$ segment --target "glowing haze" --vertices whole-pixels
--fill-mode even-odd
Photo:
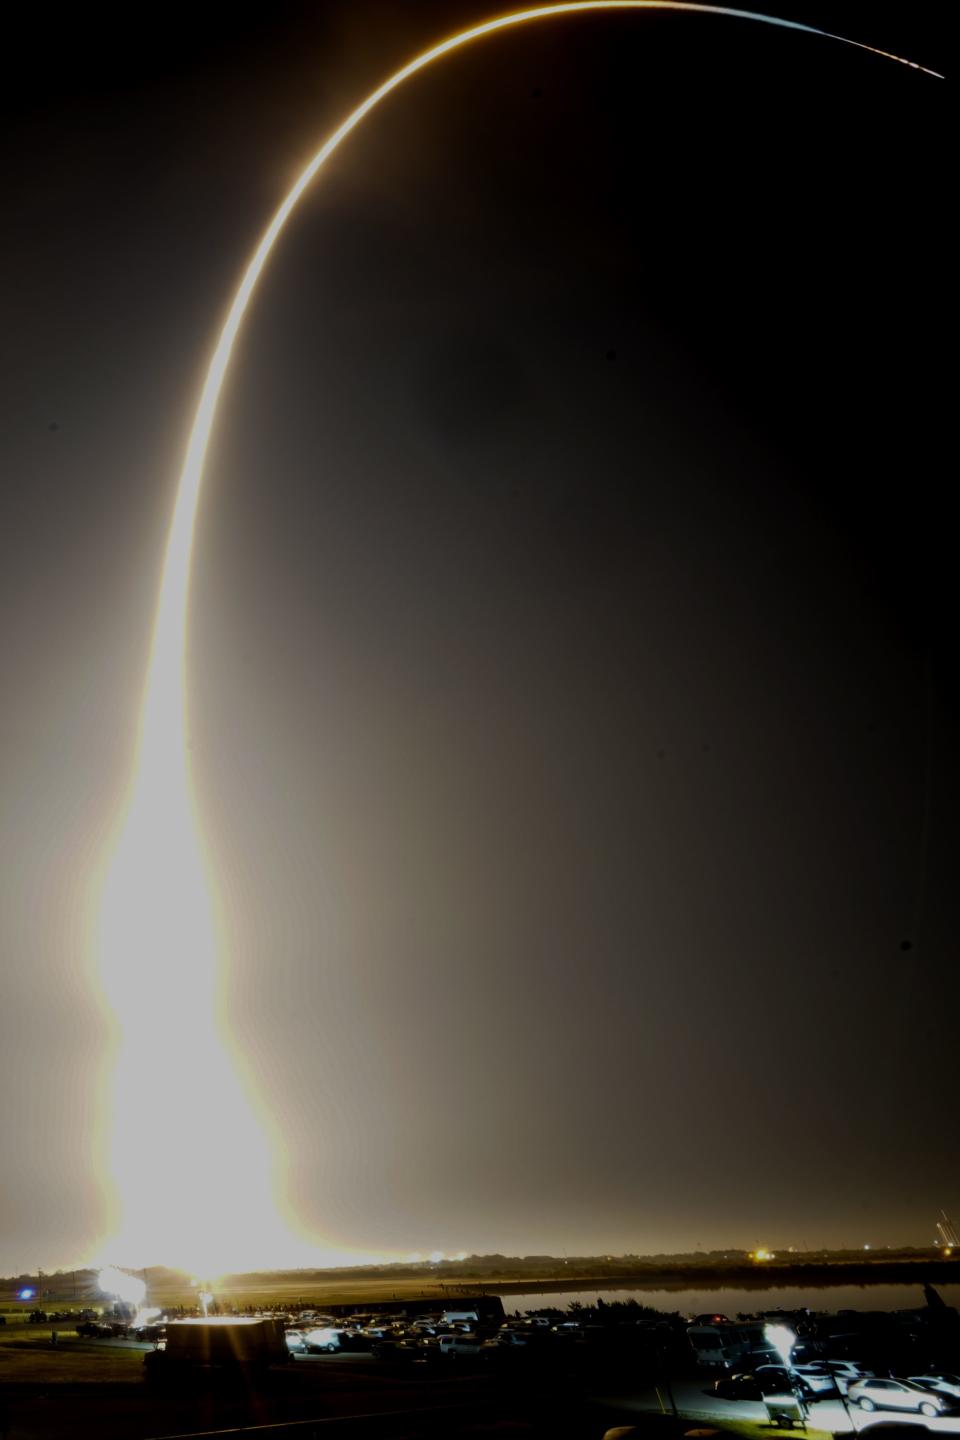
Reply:
[[[589,11],[674,10],[749,20],[824,37],[826,33],[798,23],[735,9],[667,0],[585,0],[518,11],[471,27],[415,57],[366,98],[320,148],[277,209],[246,270],[213,353],[189,440],[167,547],[142,707],[134,773],[100,888],[96,944],[104,995],[115,1022],[115,1041],[100,1160],[111,1185],[108,1255],[120,1264],[166,1263],[211,1276],[231,1269],[316,1263],[338,1258],[301,1234],[284,1206],[283,1146],[261,1113],[241,1059],[232,1049],[224,1018],[224,970],[216,901],[193,797],[186,697],[186,636],[191,557],[204,464],[219,397],[240,325],[270,253],[295,206],[328,157],[371,110],[415,73],[475,39],[531,21]],[[842,42],[909,64],[856,41]],[[157,1065],[159,1048],[177,1062]]]

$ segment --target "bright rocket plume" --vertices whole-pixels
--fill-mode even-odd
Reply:
[[[275,1181],[283,1160],[278,1142],[258,1117],[223,1022],[221,948],[191,781],[186,707],[186,637],[191,557],[204,464],[219,397],[239,329],[267,259],[298,201],[333,151],[380,102],[416,73],[476,39],[530,22],[592,11],[669,10],[751,21],[829,39],[922,70],[905,59],[800,23],[727,7],[668,0],[577,0],[518,11],[470,27],[418,55],[363,100],[315,154],[274,214],[246,269],[212,356],[189,438],[168,540],[143,701],[134,773],[114,847],[106,865],[97,939],[102,985],[114,1018],[117,1039],[106,1150],[113,1195],[111,1252],[126,1263],[167,1263],[213,1275],[231,1269],[303,1263],[320,1258],[285,1216]]]
[[[142,712],[136,771],[102,897],[99,945],[102,982],[117,1025],[109,1167],[119,1209],[110,1251],[125,1263],[161,1263],[217,1273],[271,1260],[289,1264],[294,1250],[273,1196],[272,1179],[277,1160],[246,1096],[222,1027],[219,952],[213,906],[192,798],[185,717],[184,636],[192,517],[178,505],[166,560]]]

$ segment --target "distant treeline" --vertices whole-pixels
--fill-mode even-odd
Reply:
[[[561,1287],[572,1282],[619,1279],[642,1283],[675,1284],[680,1288],[708,1283],[766,1286],[772,1283],[833,1284],[884,1281],[912,1281],[920,1276],[941,1282],[960,1281],[960,1258],[945,1259],[938,1250],[907,1249],[878,1251],[867,1257],[863,1251],[793,1253],[770,1261],[754,1262],[747,1252],[703,1252],[674,1256],[568,1257],[540,1256],[512,1257],[501,1255],[468,1256],[463,1260],[330,1269],[270,1272],[270,1278],[283,1283],[344,1280],[428,1280],[435,1284],[494,1283],[549,1282]],[[254,1273],[229,1276],[230,1283],[237,1286],[263,1277]]]
[[[868,1256],[862,1251],[825,1251],[784,1254],[771,1261],[755,1262],[747,1252],[729,1250],[676,1255],[579,1257],[475,1255],[462,1260],[240,1273],[225,1278],[233,1288],[267,1279],[281,1286],[353,1280],[416,1281],[436,1286],[470,1283],[516,1289],[532,1282],[557,1289],[583,1287],[593,1281],[608,1284],[614,1280],[662,1288],[722,1285],[763,1287],[783,1284],[818,1285],[888,1282],[960,1282],[960,1256],[945,1260],[940,1250],[908,1248],[873,1252]],[[58,1289],[69,1276],[79,1293],[95,1280],[95,1271],[79,1271],[44,1274],[44,1288],[52,1282]],[[177,1283],[178,1273],[153,1266],[141,1272],[150,1284]],[[37,1284],[37,1276],[25,1274],[0,1280],[0,1290],[15,1290],[24,1285]]]

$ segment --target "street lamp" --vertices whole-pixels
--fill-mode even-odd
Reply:
[[[790,1387],[802,1415],[806,1419],[807,1408],[802,1394],[793,1374],[791,1362],[791,1353],[797,1338],[794,1332],[786,1326],[775,1324],[766,1324],[764,1328],[764,1336],[767,1342],[778,1354],[787,1373]]]

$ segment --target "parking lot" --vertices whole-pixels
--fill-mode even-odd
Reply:
[[[806,1424],[807,1430],[832,1434],[867,1433],[879,1423],[918,1426],[932,1432],[960,1434],[960,1412],[949,1416],[927,1418],[915,1413],[880,1410],[867,1414],[855,1407],[847,1407],[837,1398],[811,1401]],[[745,1400],[723,1400],[716,1398],[702,1380],[684,1379],[672,1382],[669,1388],[679,1413],[719,1424],[742,1421],[764,1426],[768,1424],[766,1409],[762,1402]],[[609,1398],[625,1409],[645,1413],[663,1413],[672,1409],[670,1394],[666,1387],[650,1386],[635,1394],[611,1392]]]
[[[30,1323],[22,1316],[0,1329],[0,1388],[6,1399],[9,1440],[53,1440],[90,1435],[100,1440],[145,1440],[241,1426],[414,1413],[421,1425],[439,1424],[438,1414],[506,1417],[513,1424],[559,1425],[554,1433],[599,1440],[608,1424],[631,1422],[661,1428],[679,1417],[754,1440],[794,1433],[789,1410],[811,1440],[894,1424],[911,1434],[960,1433],[960,1397],[943,1398],[944,1415],[918,1414],[920,1404],[930,1409],[928,1390],[882,1377],[917,1374],[918,1355],[931,1356],[942,1332],[919,1311],[842,1322],[866,1326],[858,1342],[877,1369],[859,1369],[853,1360],[802,1360],[794,1372],[772,1363],[763,1318],[702,1317],[693,1322],[612,1302],[600,1310],[507,1317],[488,1297],[458,1314],[421,1302],[404,1315],[397,1307],[362,1314],[306,1312],[182,1317],[135,1333],[106,1313],[97,1323]],[[831,1318],[798,1313],[794,1319],[809,1353],[827,1354]],[[913,1411],[887,1409],[881,1399],[896,1385]],[[869,1412],[855,1404],[857,1392],[864,1385],[875,1391],[876,1408]],[[703,1364],[693,1343],[717,1349],[725,1364]],[[239,1354],[238,1343],[261,1336],[265,1352]],[[900,1348],[901,1360],[884,1366],[878,1358],[885,1344]],[[803,1413],[790,1386],[805,1396]],[[212,1346],[216,1333],[231,1346]],[[208,1349],[192,1351],[196,1339]]]

